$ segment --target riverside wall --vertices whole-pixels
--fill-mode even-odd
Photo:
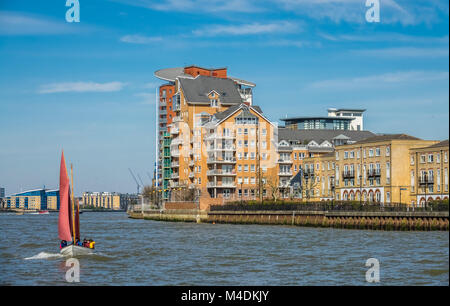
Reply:
[[[339,212],[317,211],[204,211],[196,209],[173,209],[169,210],[145,211],[143,215],[141,212],[128,212],[130,218],[162,221],[201,222],[207,223],[252,224],[284,225],[299,226],[341,228],[352,229],[375,230],[424,231],[449,231],[449,212]]]

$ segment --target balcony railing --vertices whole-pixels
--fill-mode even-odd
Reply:
[[[279,159],[278,162],[280,164],[290,164],[294,162],[290,159]]]
[[[181,117],[177,116],[173,117],[172,121],[173,123],[182,122],[183,121]]]
[[[344,179],[348,178],[346,179],[351,178],[355,178],[355,172],[353,171],[344,171],[342,172],[342,176]]]
[[[220,158],[208,158],[207,161],[208,164],[215,163],[234,163],[236,162],[236,158],[224,158],[226,159]]]
[[[194,172],[190,172],[189,174],[189,178],[194,178],[195,175]]]
[[[434,177],[421,177],[419,180],[419,185],[422,186],[430,185],[434,185]]]
[[[233,139],[235,138],[235,134],[234,133],[226,134],[218,135],[220,134],[213,133],[215,134],[211,134],[205,137],[205,140],[223,139]]]
[[[235,151],[236,149],[234,145],[228,145],[230,146],[218,147],[209,147],[208,150],[211,151]]]
[[[208,170],[207,173],[208,176],[217,176],[215,175],[222,176],[234,176],[236,175],[236,171],[235,170],[229,171],[224,171],[221,169],[215,169],[211,170]]]
[[[175,157],[179,157],[180,155],[180,151],[178,150],[175,150],[171,151],[171,156]]]
[[[171,165],[172,168],[179,167],[179,162],[172,162]]]
[[[189,167],[193,167],[195,163],[194,160],[190,160],[189,163]]]
[[[178,179],[179,177],[179,173],[172,173],[171,176],[172,179]]]
[[[291,176],[293,175],[292,171],[282,171],[284,172],[279,172],[278,175],[281,176]]]
[[[207,185],[207,187],[212,188],[236,188],[236,186],[234,182],[230,183],[226,183],[218,182],[216,183],[212,182],[208,182]]]
[[[374,177],[380,177],[381,175],[381,171],[378,169],[374,169],[372,170],[368,170],[367,172],[367,176],[371,178]]]
[[[174,146],[179,145],[183,143],[183,141],[180,137],[176,137],[178,138],[173,139],[171,143],[171,146]]]

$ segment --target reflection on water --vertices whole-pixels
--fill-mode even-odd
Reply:
[[[171,223],[128,219],[125,213],[92,213],[81,215],[82,237],[93,238],[96,242],[97,254],[79,258],[81,285],[365,285],[366,259],[373,257],[380,261],[380,285],[449,285],[449,232],[394,232],[309,228],[283,226]],[[60,255],[57,234],[57,214],[43,215],[12,215],[0,214],[1,237],[0,244],[0,285],[65,285],[65,258]]]

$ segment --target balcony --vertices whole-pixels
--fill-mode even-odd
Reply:
[[[172,123],[173,121],[173,123],[182,122],[183,121],[181,117],[177,116],[173,117]]]
[[[213,182],[208,182],[207,185],[208,188],[236,188],[236,186],[234,182],[230,183],[226,183],[218,182],[217,183]]]
[[[170,129],[170,133],[173,135],[175,135],[179,134],[179,128],[175,127],[173,127]]]
[[[290,188],[290,185],[287,181],[286,183],[280,182],[278,186],[280,188]]]
[[[279,159],[278,162],[280,164],[292,164],[293,162],[292,160],[288,159]]]
[[[293,175],[292,171],[282,171],[284,172],[280,172],[279,171],[278,176],[291,176]]]
[[[223,139],[234,139],[236,134],[232,133],[224,135],[220,135],[215,133],[213,134],[211,134],[205,137],[205,140]]]
[[[189,163],[189,167],[193,167],[195,163],[194,160],[190,160]]]
[[[354,171],[343,171],[342,173],[342,177],[345,179],[353,179],[355,178],[355,174]]]
[[[229,171],[224,171],[221,169],[214,169],[212,170],[208,170],[207,172],[207,176],[236,176],[236,172],[235,170]]]
[[[179,167],[179,162],[172,162],[171,165],[172,168],[176,168]]]
[[[171,151],[171,156],[174,157],[179,157],[180,155],[180,151],[178,150],[175,150]]]
[[[423,186],[434,185],[434,177],[430,177],[424,176],[426,177],[421,177],[419,180],[419,186]]]
[[[381,175],[381,171],[378,169],[371,169],[373,170],[368,170],[367,172],[367,176],[370,178],[376,177],[380,177]]]
[[[207,161],[208,164],[220,163],[225,164],[236,163],[236,158],[224,158],[226,159],[220,158],[208,158]]]
[[[167,110],[160,110],[159,115],[167,115]]]
[[[194,172],[190,172],[189,174],[189,178],[194,178],[195,175]]]
[[[211,151],[235,151],[236,149],[234,145],[229,145],[231,146],[217,147],[209,147],[208,150]]]
[[[179,173],[172,173],[171,175],[171,179],[179,179]]]
[[[171,145],[178,145],[183,143],[183,141],[180,137],[176,137],[176,138],[172,140]]]

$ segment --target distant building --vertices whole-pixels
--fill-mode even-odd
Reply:
[[[4,198],[5,196],[5,188],[1,187],[0,188],[0,198]]]
[[[127,209],[128,205],[135,204],[137,203],[138,197],[137,195],[129,194],[122,194],[114,192],[84,192],[82,198],[83,206],[86,207],[103,208],[107,209],[118,210]]]
[[[364,129],[363,124],[363,117],[364,109],[340,109],[330,108],[328,111],[328,116],[298,117],[294,117],[279,119],[285,123],[285,127],[290,129],[307,130],[324,129],[331,130],[350,130],[361,131]]]
[[[15,209],[44,210],[59,210],[60,202],[59,194],[59,190],[36,189],[14,194],[6,198],[5,196],[6,208]]]
[[[411,148],[409,153],[410,175],[410,182],[411,204],[416,204],[420,206],[424,206],[426,202],[437,200],[448,200],[449,196],[449,139],[426,147],[416,148]]]

